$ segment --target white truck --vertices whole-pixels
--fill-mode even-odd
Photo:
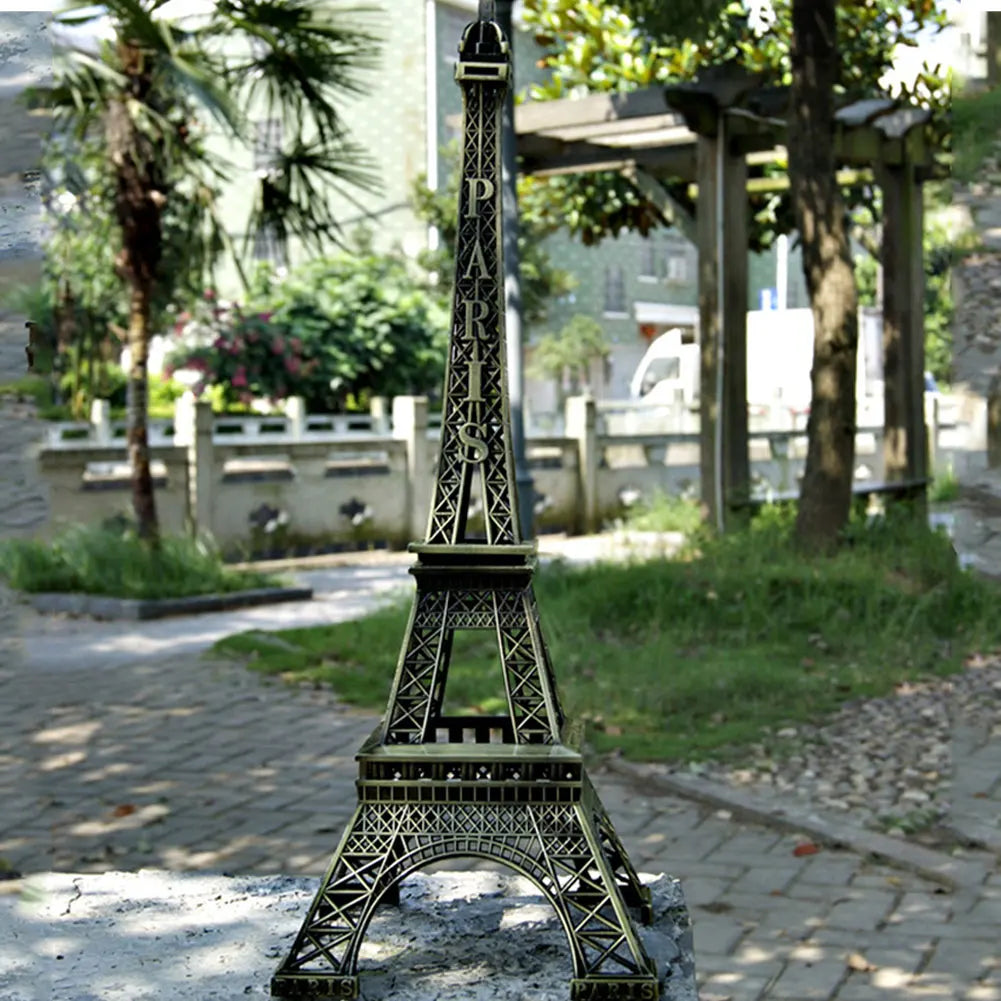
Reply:
[[[749,311],[747,315],[747,399],[752,415],[779,407],[794,414],[807,412],[811,396],[810,374],[813,350],[813,319],[810,309],[790,309],[778,311]],[[699,343],[681,328],[671,328],[655,338],[640,361],[630,381],[630,399],[654,405],[682,406],[689,410],[697,408],[700,392]],[[867,401],[882,397],[881,346],[882,321],[878,310],[863,308],[860,312],[859,358],[857,393],[861,410]]]

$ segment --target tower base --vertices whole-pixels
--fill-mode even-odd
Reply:
[[[646,924],[653,919],[650,891],[640,882],[584,770],[580,754],[562,744],[516,744],[490,742],[490,733],[503,727],[503,719],[476,717],[440,721],[455,737],[467,730],[473,741],[408,745],[382,745],[378,729],[359,754],[358,806],[291,949],[272,981],[272,995],[287,998],[358,998],[358,955],[376,907],[389,901],[407,876],[432,863],[455,858],[478,858],[496,862],[527,878],[543,895],[556,913],[565,932],[573,970],[570,997],[576,1001],[612,998],[651,1001],[660,997],[660,977],[635,928],[634,918]]]

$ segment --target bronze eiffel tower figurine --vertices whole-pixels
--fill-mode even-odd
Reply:
[[[562,743],[563,718],[532,589],[535,545],[522,543],[518,523],[506,378],[501,244],[500,117],[510,66],[507,43],[497,23],[483,18],[465,28],[456,73],[464,95],[464,136],[453,322],[445,386],[441,449],[425,543],[413,545],[417,593],[386,715],[359,753],[358,806],[289,954],[271,981],[274,996],[355,998],[358,994],[357,955],[375,906],[397,898],[398,884],[410,873],[441,859],[470,856],[498,861],[531,879],[554,907],[569,938],[574,974],[569,991],[573,999],[656,999],[660,992],[657,970],[640,942],[629,909],[650,922],[650,901],[586,775],[580,754]],[[449,717],[441,714],[455,630],[491,630],[497,637],[508,709],[506,716]],[[473,539],[467,533],[470,492],[479,472],[485,538]]]

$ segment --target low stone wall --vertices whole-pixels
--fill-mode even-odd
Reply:
[[[182,399],[172,424],[162,429],[152,449],[158,509],[164,530],[175,533],[190,525],[210,535],[227,553],[276,556],[335,548],[401,547],[424,536],[437,456],[438,432],[429,427],[426,399],[402,396],[393,401],[392,432],[323,432],[286,429],[265,432],[262,424],[248,424],[245,434],[226,432],[207,404]],[[528,439],[527,457],[536,495],[535,532],[590,532],[623,515],[631,504],[658,493],[697,495],[699,482],[699,441],[697,433],[609,434],[600,429],[594,400],[576,397],[568,402],[567,435]],[[130,478],[124,441],[105,429],[82,441],[56,436],[38,452],[38,477],[46,486],[33,533],[48,537],[67,521],[97,522],[130,509]],[[749,445],[754,496],[794,491],[804,468],[807,442],[803,431],[752,430]],[[882,429],[860,429],[856,439],[856,482],[879,481],[883,478]],[[962,473],[970,454],[954,447],[969,428],[944,428],[931,436],[937,443],[933,465]],[[471,494],[469,524],[474,533],[479,525],[481,504],[478,481]]]

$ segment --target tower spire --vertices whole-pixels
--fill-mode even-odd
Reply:
[[[509,47],[496,22],[481,20],[467,26],[460,44],[455,76],[462,89],[464,109],[458,233],[449,353],[445,379],[440,452],[425,541],[426,545],[517,544],[522,540],[518,520],[506,366],[502,233],[501,118],[510,71]],[[474,536],[469,530],[469,513],[475,485],[479,487],[478,505],[483,525]]]

